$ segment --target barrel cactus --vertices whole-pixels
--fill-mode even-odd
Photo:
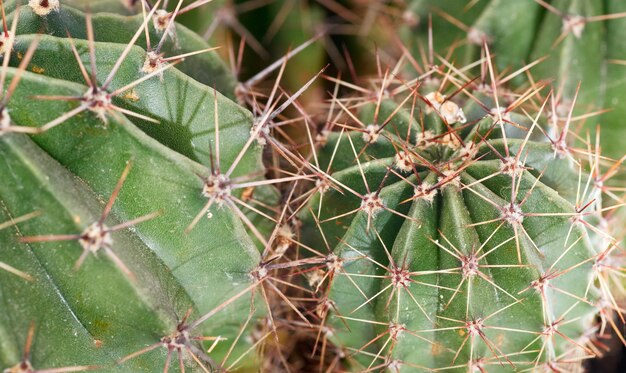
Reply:
[[[340,347],[351,371],[389,370],[407,372],[436,371],[575,371],[595,352],[594,333],[606,326],[616,328],[611,311],[619,309],[610,286],[623,266],[613,253],[619,241],[608,232],[606,217],[623,205],[622,200],[611,192],[610,179],[621,163],[602,156],[597,141],[571,124],[577,95],[563,115],[555,113],[559,92],[550,90],[545,83],[530,82],[524,89],[512,90],[505,83],[517,77],[498,74],[487,44],[483,44],[483,59],[469,66],[455,66],[446,60],[440,66],[424,67],[408,76],[386,71],[362,87],[351,86],[353,95],[331,98],[333,132],[325,131],[315,158],[320,179],[318,192],[305,216],[305,234],[311,242],[327,242],[331,253],[327,257],[328,284],[321,306],[327,325],[323,336]]]

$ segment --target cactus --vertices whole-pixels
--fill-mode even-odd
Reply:
[[[316,156],[325,183],[311,203],[304,225],[311,242],[329,242],[328,273],[333,273],[322,306],[329,325],[325,336],[342,348],[354,371],[386,369],[393,371],[454,371],[575,370],[591,353],[597,314],[608,323],[610,311],[619,309],[606,282],[610,258],[617,242],[603,227],[605,214],[622,206],[621,199],[613,200],[606,183],[620,162],[601,161],[600,150],[585,134],[575,134],[571,122],[574,103],[562,119],[555,115],[555,93],[535,82],[516,92],[502,84],[487,49],[486,60],[473,70],[448,64],[445,73],[432,70],[416,81],[393,76],[388,71],[346,98],[333,97],[331,104],[341,112],[332,116],[341,130],[328,133]],[[485,71],[486,80],[480,80],[480,70]]]
[[[342,371],[433,372],[582,371],[586,360],[604,354],[602,339],[612,331],[626,345],[615,317],[623,318],[623,187],[618,184],[624,153],[595,129],[596,122],[609,118],[608,132],[616,133],[620,112],[624,9],[620,1],[588,2],[579,0],[449,1],[341,2],[194,0],[0,1],[0,246],[0,368],[6,373],[65,372],[95,370],[111,372]],[[613,113],[602,109],[606,103],[619,105]]]
[[[277,269],[263,266],[268,254],[260,253],[254,242],[267,243],[269,213],[262,207],[249,207],[262,194],[272,196],[271,186],[294,178],[262,180],[261,146],[254,140],[264,124],[262,118],[254,128],[252,115],[233,101],[235,84],[232,76],[205,41],[175,22],[175,10],[163,30],[155,29],[152,18],[158,11],[159,2],[136,17],[86,13],[63,4],[32,2],[20,7],[11,2],[2,5],[4,30],[1,83],[3,87],[0,176],[0,218],[3,222],[0,243],[0,295],[4,303],[0,327],[0,366],[8,372],[104,370],[126,372],[196,369],[206,371],[243,369],[261,364],[253,349],[275,326],[260,323],[282,290],[271,281]],[[268,307],[254,306],[260,301]]]

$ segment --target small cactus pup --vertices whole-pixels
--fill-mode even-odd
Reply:
[[[596,142],[583,133],[575,133],[572,118],[576,96],[562,121],[554,115],[556,96],[544,85],[533,83],[514,91],[499,82],[506,78],[495,71],[488,48],[483,51],[485,59],[468,67],[456,67],[446,60],[446,73],[435,69],[419,77],[393,74],[404,67],[396,65],[359,88],[346,97],[332,97],[330,117],[337,130],[323,133],[316,155],[320,177],[328,187],[320,188],[304,217],[304,233],[310,246],[325,241],[333,251],[328,257],[326,307],[327,326],[324,336],[342,349],[347,370],[371,371],[385,368],[395,372],[462,371],[577,371],[584,360],[596,356],[595,333],[614,326],[613,315],[619,308],[609,286],[623,265],[615,253],[617,241],[609,233],[605,217],[624,205],[605,185],[620,163],[602,156]]]

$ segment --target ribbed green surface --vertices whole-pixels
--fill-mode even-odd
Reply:
[[[375,142],[367,143],[363,132],[332,133],[320,154],[324,170],[339,140],[330,174],[342,187],[343,195],[331,189],[312,202],[312,211],[322,201],[321,226],[335,253],[343,259],[343,272],[336,273],[330,293],[333,332],[330,338],[344,348],[352,371],[382,366],[398,367],[404,372],[418,372],[439,369],[462,372],[480,366],[491,372],[521,370],[569,359],[575,360],[568,367],[572,370],[586,352],[574,343],[584,343],[583,334],[589,331],[596,312],[593,263],[599,247],[593,247],[588,231],[579,223],[573,223],[578,183],[578,169],[570,157],[561,157],[538,126],[551,133],[543,116],[529,134],[533,122],[523,115],[512,113],[503,138],[496,116],[489,116],[470,99],[460,97],[450,100],[464,105],[467,123],[452,122],[447,129],[441,118],[420,99],[411,119],[410,101],[396,113]],[[366,181],[371,192],[377,192],[386,207],[371,215],[361,207],[362,199],[349,190],[366,195]],[[394,99],[383,100],[378,111],[378,124],[389,117],[402,99],[400,95]],[[357,105],[362,123],[373,124],[376,103]],[[509,157],[518,157],[520,164],[516,178],[502,171],[508,147]],[[555,274],[543,296],[530,285],[547,273]],[[507,221],[503,212],[512,202],[521,209],[521,223]],[[414,154],[413,167],[398,167],[397,155],[401,150]],[[415,197],[415,187],[431,186],[432,198]],[[557,321],[560,334],[553,338],[543,334],[550,324]],[[424,144],[416,144],[416,138],[431,130],[432,138]],[[467,323],[483,322],[474,335]],[[461,144],[475,151],[468,158]],[[458,136],[456,149],[451,146],[451,136]],[[358,212],[338,219],[334,218],[353,210]],[[355,162],[355,151],[360,154],[360,165]],[[424,97],[429,93],[426,86],[420,91]],[[492,105],[491,99],[484,98],[484,105]],[[458,176],[445,178],[456,171]]]
[[[152,372],[163,370],[168,350],[162,346],[119,365],[117,360],[159,342],[160,338],[171,334],[187,311],[191,310],[190,323],[237,296],[237,300],[189,332],[191,336],[209,336],[225,338],[210,354],[211,360],[200,357],[207,368],[233,364],[253,343],[243,335],[226,361],[222,361],[250,314],[250,293],[242,293],[253,281],[249,273],[260,263],[259,252],[237,215],[227,207],[211,209],[212,218],[202,218],[190,233],[184,231],[208,201],[202,196],[203,178],[210,174],[211,150],[215,151],[215,106],[218,112],[220,140],[220,164],[227,169],[235,160],[249,136],[252,114],[226,97],[232,96],[233,78],[213,53],[188,58],[185,63],[152,78],[113,99],[112,103],[161,122],[154,124],[108,111],[106,124],[88,109],[42,134],[30,136],[5,132],[0,138],[0,222],[4,222],[34,211],[40,216],[0,231],[0,261],[31,275],[32,282],[0,270],[0,298],[3,305],[0,320],[0,368],[8,368],[20,362],[30,324],[36,327],[29,360],[36,369],[96,365],[105,371]],[[13,125],[39,127],[80,106],[80,101],[46,100],[33,96],[82,96],[88,91],[64,30],[68,29],[86,67],[90,69],[84,14],[67,6],[43,19],[23,5],[11,63],[17,67],[38,32],[43,31],[39,45],[7,107]],[[133,165],[105,224],[108,228],[156,211],[161,215],[137,225],[112,233],[112,249],[136,279],[126,275],[101,248],[97,256],[89,254],[79,270],[72,269],[83,251],[78,241],[23,243],[24,237],[81,233],[91,223],[98,220],[128,161]],[[101,14],[93,17],[98,85],[102,84],[140,23],[142,18]],[[145,75],[140,71],[145,59],[143,36],[133,47],[108,88],[109,93]],[[263,172],[258,145],[252,145],[232,172],[233,177]],[[209,47],[196,36],[177,24],[179,41],[185,45],[174,53],[178,54]],[[237,366],[256,364],[253,350]],[[213,341],[196,342],[196,351],[206,352]],[[200,369],[184,351],[187,369]],[[9,66],[5,90],[18,70]],[[178,371],[177,351],[173,353],[170,372]],[[169,41],[162,52],[175,52]],[[213,84],[225,95],[214,91]]]

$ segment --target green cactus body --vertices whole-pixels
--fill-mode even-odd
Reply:
[[[413,38],[417,35],[423,46],[427,46],[428,25],[430,16],[432,25],[433,47],[440,53],[448,53],[450,47],[455,47],[455,56],[459,62],[464,64],[474,62],[479,55],[483,43],[488,42],[494,50],[498,50],[497,64],[500,69],[509,68],[519,68],[528,62],[529,55],[536,37],[536,30],[542,14],[542,7],[533,0],[513,1],[515,2],[496,0],[476,3],[469,8],[465,2],[452,0],[444,1],[417,0],[408,2],[406,12],[418,21],[403,29],[404,39],[411,48],[415,48],[417,44]],[[437,64],[441,61],[434,60],[433,63]]]
[[[582,162],[565,137],[559,143],[559,131],[549,125],[544,115],[502,110],[502,123],[488,86],[477,85],[470,98],[461,94],[449,99],[436,91],[441,81],[433,79],[422,83],[415,107],[409,93],[358,104],[360,130],[330,133],[319,157],[325,170],[332,158],[330,178],[344,193],[329,189],[312,202],[313,212],[321,202],[320,227],[339,259],[329,295],[332,323],[328,336],[344,349],[355,371],[385,367],[403,372],[440,370],[461,371],[508,371],[538,368],[574,369],[585,354],[584,345],[598,309],[594,265],[599,251],[606,249],[580,221],[593,218],[579,213],[580,203],[577,162]],[[499,95],[499,106],[510,106],[512,98]]]
[[[127,161],[133,161],[133,168],[114,206],[112,217],[105,224],[114,225],[153,211],[163,210],[163,216],[139,225],[132,233],[113,232],[113,250],[138,279],[131,281],[104,255],[86,260],[84,268],[71,270],[80,252],[77,242],[24,244],[16,246],[14,231],[6,230],[2,247],[15,247],[9,251],[2,251],[7,261],[36,277],[32,286],[16,276],[2,274],[2,289],[10,318],[3,319],[4,343],[10,343],[4,351],[15,351],[2,357],[3,365],[19,361],[19,352],[31,319],[38,324],[37,344],[48,348],[32,350],[31,362],[53,367],[74,364],[103,365],[113,369],[116,360],[156,342],[173,331],[187,309],[192,308],[195,315],[201,316],[251,284],[250,273],[258,262],[258,253],[237,218],[226,209],[217,209],[210,221],[201,221],[196,230],[187,235],[181,233],[207,201],[200,195],[201,183],[196,175],[207,172],[202,167],[174,153],[149,138],[127,121],[110,121],[105,129],[96,119],[83,116],[35,138],[38,145],[20,135],[6,135],[2,142],[3,174],[12,176],[3,182],[2,197],[4,218],[16,217],[26,211],[41,211],[43,216],[20,226],[20,236],[81,233],[96,218],[103,207],[101,200],[111,192],[115,181],[109,175],[120,173]],[[193,333],[233,339],[248,316],[248,298],[233,305],[238,311],[220,315]],[[81,86],[27,74],[19,84],[24,90],[15,92],[14,100],[29,100],[30,92],[53,93],[81,93]],[[48,118],[64,111],[65,105],[43,103],[17,106],[12,112],[15,123],[40,123],[38,114]],[[162,369],[166,350],[160,347],[155,351],[119,367],[119,371],[152,371]],[[41,315],[46,307],[53,307],[43,321]],[[224,356],[227,349],[221,346],[214,353]],[[148,185],[163,185],[156,189]],[[66,344],[68,338],[75,342]]]
[[[251,306],[259,279],[253,276],[262,258],[241,217],[224,200],[241,194],[226,177],[224,186],[215,187],[215,164],[221,165],[223,174],[235,180],[258,179],[263,171],[258,144],[248,143],[253,115],[215,90],[185,74],[184,70],[168,69],[106,101],[89,100],[94,91],[84,79],[64,28],[74,37],[73,43],[91,77],[89,42],[85,40],[85,14],[65,6],[42,19],[22,6],[11,62],[21,68],[6,67],[5,88],[17,82],[8,101],[3,101],[3,126],[0,141],[0,220],[4,222],[33,211],[40,215],[0,233],[0,262],[28,274],[22,277],[0,270],[0,297],[4,306],[0,322],[0,367],[9,372],[22,372],[29,363],[35,368],[99,369],[123,372],[156,372],[170,364],[170,372],[185,368],[199,369],[242,369],[259,364],[251,347],[256,340],[251,331],[264,311]],[[140,24],[142,18],[105,15],[92,17],[95,31],[95,80],[100,88]],[[133,46],[104,93],[114,91],[144,77],[145,50]],[[192,56],[186,64],[196,78],[233,94],[232,78],[220,63],[203,63],[204,72],[193,67]],[[47,131],[29,136],[9,132],[28,132],[78,109]],[[181,26],[177,35],[190,49],[202,48],[201,43],[193,44]],[[216,196],[216,188],[223,190],[225,199],[208,208],[207,200]],[[109,214],[102,215],[110,194],[118,192]],[[39,42],[33,58],[28,61],[29,46]],[[35,36],[42,26],[54,36]],[[127,165],[124,184],[115,185]],[[35,333],[27,344],[31,322]],[[120,26],[107,33],[106,24]],[[75,99],[41,99],[45,96]],[[23,357],[25,346],[30,348],[28,356]]]

